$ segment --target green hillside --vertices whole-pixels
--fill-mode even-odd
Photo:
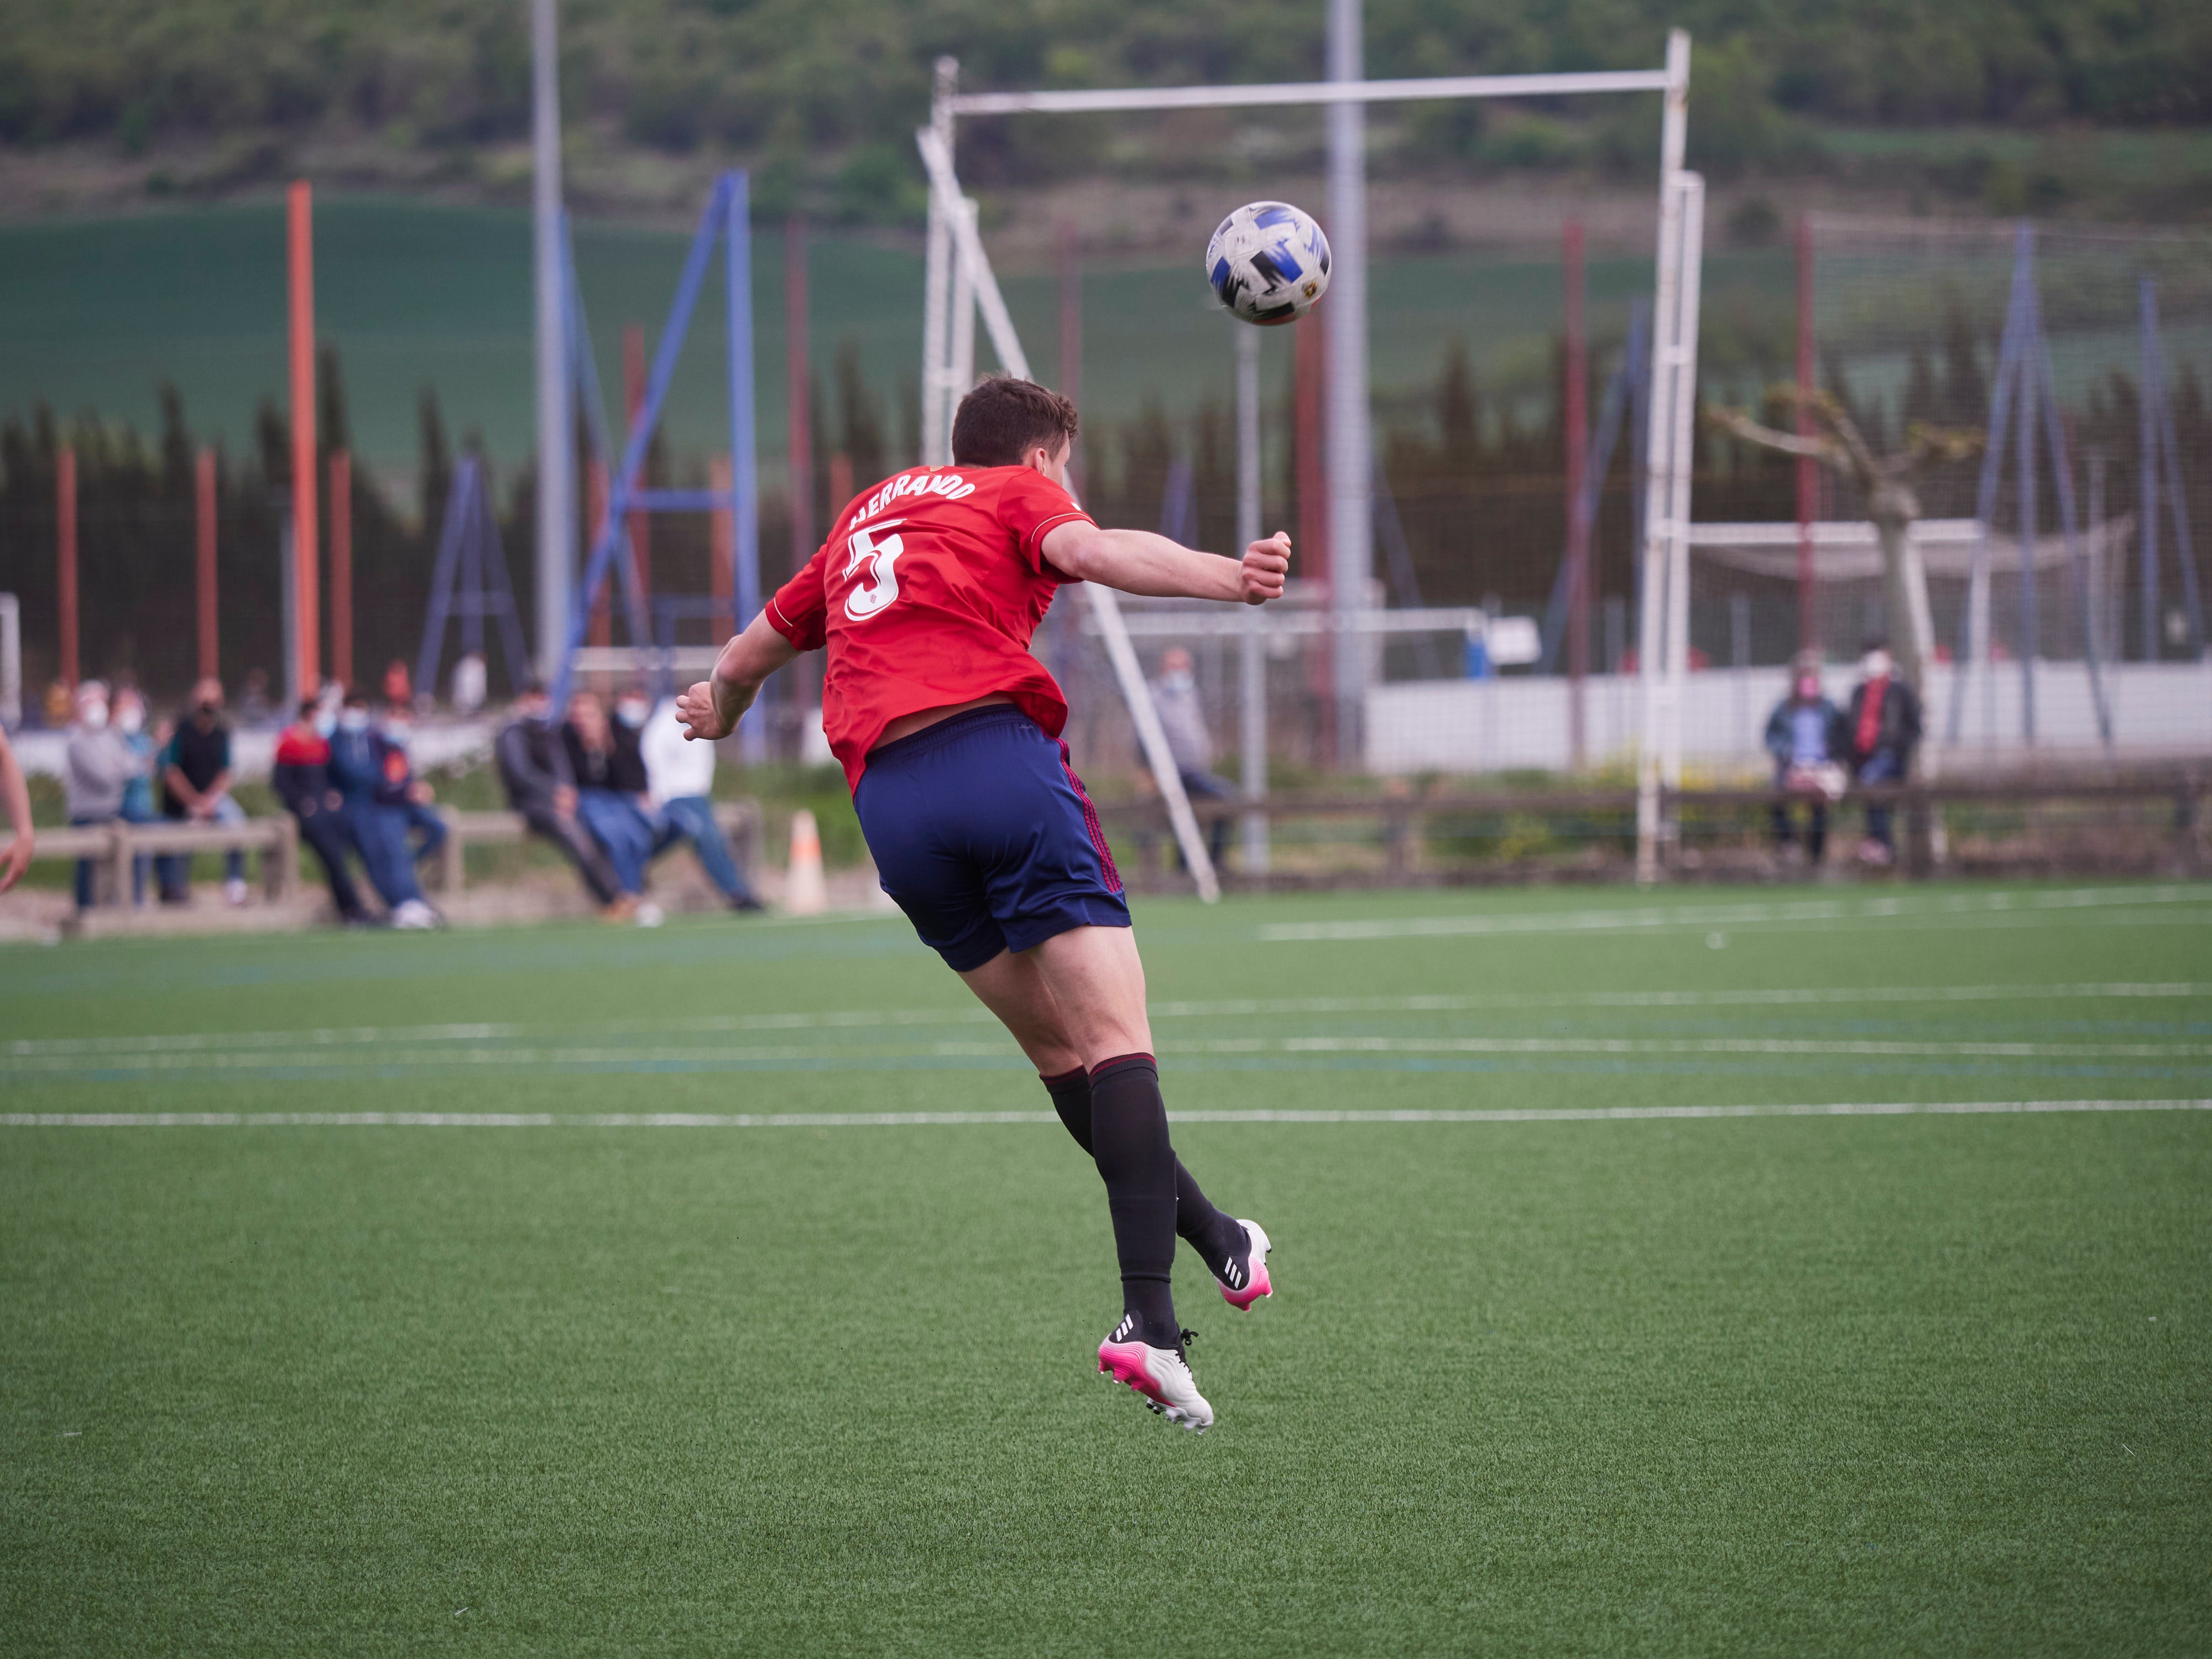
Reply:
[[[1827,172],[1893,186],[1922,173],[1931,188],[2030,206],[2082,185],[2008,139],[2094,129],[2200,129],[2212,122],[2212,9],[2185,0],[1893,0],[1849,9],[1788,0],[1747,7],[1726,0],[1368,0],[1364,22],[1368,72],[1382,76],[1642,66],[1656,61],[1666,27],[1686,27],[1698,40],[1692,161],[1713,173]],[[908,136],[927,107],[931,60],[956,53],[971,88],[1304,79],[1322,69],[1321,0],[1034,0],[1024,6],[953,0],[570,0],[563,8],[563,100],[577,176],[609,203],[653,179],[655,161],[738,157],[760,170],[762,210],[884,222],[908,216],[918,200]],[[514,152],[527,132],[528,59],[520,4],[457,7],[444,0],[0,0],[0,144],[30,172],[11,182],[19,210],[76,185],[39,177],[37,155],[55,146],[112,164],[147,191],[224,195],[319,159],[347,178],[516,198],[527,182]],[[1601,107],[1492,112],[1415,106],[1374,113],[1377,165],[1642,167],[1651,112],[1608,101]],[[969,154],[971,182],[987,187],[1100,172],[1226,177],[1244,158],[1191,122],[1004,124]],[[2203,205],[2206,179],[2178,153],[2130,185],[2124,158],[2097,186],[2133,191],[2136,213]],[[1868,132],[1966,126],[1978,135],[1925,164],[1867,155]],[[1296,114],[1257,118],[1277,149],[1312,150],[1318,125]]]

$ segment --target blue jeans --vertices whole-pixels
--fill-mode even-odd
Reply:
[[[157,854],[155,861],[160,886],[164,898],[182,899],[189,890],[190,854]],[[216,802],[211,822],[226,825],[243,824],[248,817],[234,799],[226,794]],[[225,880],[244,880],[245,863],[243,852],[234,848],[225,854]]]
[[[663,820],[653,852],[656,855],[680,841],[689,842],[710,882],[731,901],[751,901],[755,897],[714,816],[711,799],[704,795],[672,799],[662,805]]]
[[[76,863],[74,879],[74,902],[79,909],[93,908],[95,892],[95,860],[89,859],[80,859]],[[114,817],[73,814],[69,820],[70,827],[91,827],[114,822]]]
[[[655,835],[652,825],[629,797],[605,789],[586,788],[578,790],[578,817],[605,853],[623,891],[634,896],[644,893],[646,866],[654,849]]]
[[[1900,780],[1904,776],[1904,757],[1893,749],[1878,750],[1859,767],[1856,781],[1863,786]],[[1893,850],[1891,806],[1885,803],[1869,803],[1867,809],[1866,836],[1887,849]]]
[[[412,842],[411,857],[417,865],[435,856],[447,842],[448,832],[442,818],[433,806],[422,803],[410,801],[396,810],[402,815],[405,830],[419,833],[419,838]]]
[[[360,852],[370,881],[388,908],[392,908],[410,901],[421,902],[422,896],[415,874],[412,851],[406,835],[408,821],[404,809],[362,799],[349,799],[343,810],[346,826]]]

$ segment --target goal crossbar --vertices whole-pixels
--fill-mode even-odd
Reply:
[[[986,116],[1024,113],[1075,113],[1198,108],[1315,106],[1465,99],[1496,99],[1664,91],[1672,84],[1668,70],[1582,72],[1145,88],[1076,89],[951,94],[941,105],[952,116]]]

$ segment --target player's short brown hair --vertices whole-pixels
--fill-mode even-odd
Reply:
[[[1018,465],[1030,448],[1042,444],[1052,449],[1073,441],[1079,427],[1077,407],[1066,397],[1031,381],[997,374],[983,380],[960,400],[952,424],[951,451],[954,465],[982,467]]]

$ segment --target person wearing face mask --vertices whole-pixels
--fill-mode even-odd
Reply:
[[[424,899],[416,879],[403,807],[410,776],[404,750],[394,751],[375,727],[366,695],[355,689],[347,692],[331,742],[329,776],[343,795],[345,826],[360,853],[370,881],[386,906],[392,925],[403,930],[436,927],[439,919]]]
[[[1778,797],[1771,807],[1772,832],[1777,848],[1788,853],[1797,845],[1790,803],[1796,799],[1805,801],[1808,816],[1803,843],[1807,861],[1818,869],[1825,854],[1829,802],[1842,793],[1847,775],[1839,760],[1846,752],[1840,712],[1822,690],[1818,658],[1808,653],[1796,666],[1790,691],[1772,710],[1763,739],[1774,764]]]
[[[71,826],[97,825],[113,822],[120,817],[128,783],[144,766],[111,722],[111,702],[106,684],[95,679],[82,682],[76,692],[75,720],[70,728],[64,751],[66,807]],[[79,909],[90,908],[95,901],[95,863],[88,858],[76,862],[74,898]]]
[[[635,726],[651,805],[658,814],[660,829],[655,854],[680,840],[690,843],[702,869],[734,912],[756,912],[765,908],[748,882],[714,815],[712,794],[715,758],[714,744],[686,741],[672,696],[648,710],[641,691],[629,691],[617,705],[617,731]]]
[[[316,699],[303,701],[294,721],[282,731],[276,744],[270,785],[299,824],[301,839],[313,848],[323,866],[333,902],[341,920],[349,925],[364,924],[369,920],[348,868],[348,854],[355,846],[344,826],[344,796],[330,779],[331,734],[336,728],[335,717],[325,717]]]
[[[1212,771],[1213,747],[1194,678],[1193,657],[1187,649],[1176,646],[1162,653],[1159,676],[1151,683],[1152,694],[1160,724],[1186,793],[1193,800],[1227,800],[1235,794],[1231,786]],[[1214,818],[1208,835],[1211,856],[1218,866],[1224,856],[1231,822],[1225,816]]]
[[[233,780],[229,727],[222,719],[223,689],[220,681],[210,676],[195,684],[188,711],[167,747],[161,775],[163,814],[171,820],[240,824],[247,817],[229,793]],[[189,854],[165,854],[157,860],[164,902],[179,903],[189,902]],[[242,851],[234,848],[226,854],[225,897],[233,906],[244,904],[247,896]]]
[[[580,690],[572,696],[561,736],[577,792],[578,816],[605,854],[623,893],[634,902],[635,919],[641,926],[655,927],[664,919],[660,909],[645,896],[646,872],[658,836],[645,808],[646,777],[634,744],[626,750],[617,741],[604,707],[595,694]]]
[[[532,678],[520,687],[512,707],[512,717],[495,742],[495,760],[511,809],[522,817],[531,831],[551,843],[572,863],[605,921],[620,922],[635,919],[636,902],[623,891],[604,854],[577,817],[579,794],[562,736],[552,718],[550,699],[543,684]]]
[[[1915,690],[1896,676],[1886,640],[1875,636],[1866,641],[1861,665],[1863,678],[1851,695],[1845,719],[1856,781],[1863,786],[1899,781],[1910,777],[1912,757],[1922,733],[1922,710]],[[1858,853],[1862,862],[1880,866],[1890,866],[1894,857],[1892,811],[1887,803],[1869,802],[1865,836]]]
[[[111,722],[143,769],[126,783],[119,817],[125,823],[149,825],[158,819],[152,783],[156,755],[167,734],[160,740],[146,728],[148,708],[143,695],[133,685],[118,687],[112,699]],[[150,855],[140,854],[133,859],[133,903],[142,903],[152,860]]]

